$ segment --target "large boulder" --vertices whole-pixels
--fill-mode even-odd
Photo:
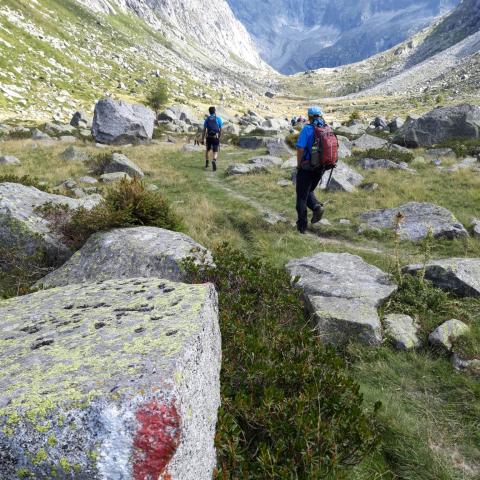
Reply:
[[[144,142],[151,140],[153,133],[155,117],[154,112],[142,105],[138,104],[132,104],[122,101],[115,101],[111,99],[105,99],[100,101],[96,104],[92,130],[93,138],[99,143],[117,145]]]
[[[452,107],[447,107],[437,108],[421,117],[408,119],[404,126],[397,132],[394,138],[394,142],[405,146],[414,148],[428,146],[432,146],[450,138],[480,138],[480,107],[472,105],[465,104]]]
[[[437,260],[430,262],[426,265],[410,265],[404,268],[405,273],[415,274],[421,271],[425,268],[425,278],[433,282],[434,285],[444,290],[463,296],[480,297],[480,258],[449,258],[447,259]]]
[[[81,249],[72,256],[68,262],[39,281],[38,285],[46,288],[84,282],[92,282],[113,279],[140,277],[154,277],[177,281],[185,280],[185,269],[182,262],[188,258],[192,258],[199,263],[204,256],[207,262],[212,263],[211,254],[200,245],[184,234],[153,227],[137,227],[116,230],[94,234]]]
[[[13,183],[1,183],[0,188],[0,246],[10,251],[26,256],[45,255],[46,263],[52,265],[59,265],[69,258],[72,252],[50,228],[49,223],[37,209],[47,204],[56,205],[65,205],[73,209],[84,207],[88,209],[92,208],[101,201],[101,196],[93,195],[80,199],[75,199],[68,197],[46,193],[35,188]],[[0,270],[2,267],[2,262],[0,258]]]
[[[140,167],[133,162],[125,155],[120,153],[113,153],[107,162],[104,169],[104,173],[112,173],[123,172],[127,174],[131,177],[136,177],[143,178],[144,174]]]
[[[0,479],[33,478],[37,479],[68,478],[96,480],[105,479],[134,479],[210,480],[216,463],[214,436],[220,398],[219,377],[221,356],[217,298],[213,285],[186,285],[158,279],[136,278],[70,286],[47,290],[0,303],[2,326],[0,333]]]
[[[283,138],[273,138],[266,141],[266,147],[269,155],[280,157],[288,157],[292,156],[293,152],[292,151]]]
[[[239,142],[239,147],[245,149],[257,149],[261,148],[266,147],[266,142],[268,139],[267,137],[247,136],[243,137],[240,137]]]
[[[198,118],[192,111],[188,106],[180,104],[176,104],[169,107],[158,115],[158,121],[164,121],[171,122],[180,121],[184,122],[188,125],[197,126],[201,124],[200,120]]]
[[[330,182],[327,187],[328,180],[330,176],[330,172],[328,170],[325,174],[322,182],[321,189],[327,189],[330,191],[337,191],[354,192],[359,185],[363,182],[364,178],[361,174],[349,167],[346,163],[339,161],[336,168],[333,171]]]
[[[388,145],[388,141],[384,139],[374,136],[365,134],[360,137],[352,142],[352,147],[360,150],[379,149],[386,147]]]
[[[396,219],[399,214],[403,214],[403,218],[399,226],[399,235],[402,240],[418,241],[426,237],[431,228],[434,238],[446,238],[451,239],[469,235],[465,228],[454,216],[450,211],[443,207],[428,203],[411,202],[396,208],[379,210],[367,212],[361,215],[360,219],[369,227],[375,229],[394,229],[396,226]]]
[[[320,337],[325,343],[340,344],[353,340],[369,344],[378,344],[382,340],[380,319],[376,308],[398,288],[393,283],[388,275],[376,267],[368,264],[360,257],[345,253],[320,253],[313,256],[292,261],[288,263],[286,268],[293,278],[299,277],[298,282],[294,284],[303,291],[307,303],[307,307],[314,318]]]

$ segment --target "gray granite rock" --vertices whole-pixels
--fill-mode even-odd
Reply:
[[[437,260],[428,263],[425,268],[425,278],[433,282],[434,285],[444,290],[449,291],[461,296],[480,297],[480,258],[451,258],[447,259]],[[405,273],[415,274],[423,269],[423,265],[410,265],[404,268]]]
[[[442,324],[429,335],[429,343],[433,346],[441,348],[446,350],[451,351],[456,340],[469,332],[469,326],[461,321],[453,319]]]
[[[115,101],[111,99],[105,99],[97,102],[93,121],[92,134],[96,142],[115,145],[144,142],[152,139],[155,116],[153,112],[145,106],[137,104],[132,104],[122,101]]]
[[[340,159],[350,157],[352,156],[351,145],[351,144],[352,143],[339,140],[338,145],[338,156]]]
[[[279,157],[291,157],[293,152],[291,148],[287,144],[283,138],[272,138],[266,140],[265,144],[269,155]]]
[[[83,176],[78,179],[78,182],[82,183],[89,184],[93,185],[98,183],[98,181],[96,178],[89,176]]]
[[[393,283],[388,275],[376,267],[368,264],[360,257],[345,253],[341,254],[333,253],[319,253],[314,256],[290,261],[286,267],[293,279],[300,277],[295,285],[302,290],[306,299],[308,308],[314,319],[321,339],[326,343],[341,344],[352,340],[370,344],[377,344],[381,342],[381,324],[376,308],[398,288]]]
[[[290,170],[296,168],[297,166],[297,157],[295,156],[287,160],[282,163],[281,168],[282,169],[286,170]]]
[[[6,156],[0,156],[0,165],[20,165],[21,163],[19,159],[17,157],[8,155]]]
[[[102,174],[99,178],[100,182],[105,183],[113,183],[118,182],[124,179],[128,180],[132,180],[132,179],[127,173],[123,172],[116,172],[112,173],[108,173]]]
[[[394,138],[394,142],[409,147],[433,146],[451,138],[480,138],[480,107],[472,105],[465,104],[456,106],[437,108],[426,114],[420,117],[408,119],[404,126],[397,132]]]
[[[183,152],[192,153],[200,152],[204,151],[204,147],[203,147],[199,145],[189,144],[185,144],[184,146],[183,144],[182,150]]]
[[[336,168],[334,169],[330,183],[328,186],[328,191],[341,191],[352,192],[356,191],[356,187],[362,183],[364,179],[362,175],[351,168],[345,163],[343,161],[339,160]],[[327,189],[327,183],[331,172],[325,172],[320,189]]]
[[[90,158],[89,154],[83,149],[77,146],[71,145],[60,155],[60,158],[65,161],[88,161]]]
[[[430,160],[450,158],[455,158],[456,156],[455,152],[450,148],[436,148],[432,149],[429,149],[424,152],[424,155]]]
[[[473,232],[473,236],[476,238],[480,238],[480,220],[478,219],[472,219],[471,221],[471,225]]]
[[[375,169],[387,169],[402,170],[411,172],[415,172],[415,170],[410,169],[406,163],[397,163],[387,159],[380,159],[364,158],[357,162],[358,166],[366,170]]]
[[[268,168],[264,165],[256,164],[245,164],[238,163],[229,165],[226,171],[226,176],[239,175],[249,174],[256,173],[264,173],[268,172]]]
[[[239,138],[239,147],[245,149],[257,149],[266,147],[266,142],[268,139],[268,137],[248,136],[244,136]]]
[[[185,270],[182,262],[188,258],[193,258],[198,263],[203,258],[212,265],[212,255],[200,245],[184,234],[154,227],[137,227],[133,228],[118,229],[107,232],[101,232],[93,235],[82,248],[71,257],[68,262],[39,281],[37,285],[41,285],[47,288],[77,283],[102,281],[117,278],[154,277],[177,281],[185,280]]]
[[[275,156],[268,155],[266,156],[262,156],[254,157],[248,160],[248,163],[251,164],[258,165],[262,165],[266,167],[277,167],[282,165],[284,161],[280,158]]]
[[[463,358],[459,355],[457,353],[453,353],[452,358],[452,364],[455,369],[462,372],[467,372],[472,374],[476,376],[480,376],[480,359],[476,358],[469,359]]]
[[[147,478],[172,478],[190,480],[209,480],[212,476],[216,461],[214,442],[217,413],[220,402],[220,384],[219,380],[221,353],[217,296],[212,284],[188,285],[161,280],[139,278],[70,286],[52,289],[0,302],[0,356],[2,367],[0,378],[0,479],[19,480],[18,468],[34,479],[71,478],[89,480]]]
[[[133,162],[126,156],[120,153],[113,153],[109,158],[105,166],[104,171],[105,174],[112,173],[123,172],[127,174],[131,177],[136,177],[143,178],[144,174],[140,167]]]
[[[365,134],[352,142],[352,147],[361,150],[378,149],[386,147],[388,144],[387,140],[374,136]]]
[[[100,195],[92,195],[82,200],[78,200],[68,197],[46,193],[35,188],[13,183],[0,183],[0,245],[8,249],[12,249],[24,255],[31,256],[44,253],[48,265],[59,265],[69,258],[73,252],[51,231],[49,224],[37,209],[45,204],[60,205],[65,205],[74,210],[82,206],[89,209],[98,204],[101,200]],[[0,270],[2,267],[2,263],[0,258]]]
[[[414,319],[407,315],[397,314],[390,314],[385,317],[384,322],[387,334],[397,349],[405,350],[409,350],[417,348],[421,346],[421,343],[418,337],[418,326],[414,320]]]
[[[465,228],[454,216],[450,211],[442,207],[428,203],[423,203],[411,202],[396,208],[379,210],[368,212],[360,216],[360,220],[366,223],[370,226],[382,229],[394,229],[396,216],[401,212],[404,216],[404,220],[400,223],[399,233],[402,240],[418,241],[426,237],[431,228],[435,238],[446,238],[451,239],[469,235]]]

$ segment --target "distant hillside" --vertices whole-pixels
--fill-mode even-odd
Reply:
[[[85,5],[73,0],[3,0],[0,3],[0,118],[21,117],[31,119],[67,118],[77,108],[90,109],[99,97],[107,95],[139,101],[156,77],[166,78],[170,86],[172,100],[199,103],[219,102],[221,98],[231,103],[233,108],[246,104],[254,106],[265,99],[264,94],[271,82],[271,70],[258,56],[245,29],[235,20],[225,0],[215,0],[216,10],[207,14],[206,0],[189,0],[187,9],[175,4],[181,0],[167,0],[160,2],[149,0],[82,0]],[[221,31],[216,31],[215,26],[218,22],[228,27]],[[159,5],[154,11],[150,5]]]

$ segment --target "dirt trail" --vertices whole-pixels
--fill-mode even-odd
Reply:
[[[260,213],[264,221],[271,225],[275,225],[279,223],[285,223],[295,227],[295,220],[284,217],[285,216],[266,207],[256,200],[236,191],[224,183],[220,177],[212,172],[206,172],[206,178],[211,184],[227,193],[231,197],[252,207]],[[322,237],[320,232],[306,232],[305,235],[324,245],[332,245],[344,247],[349,249],[384,255],[388,255],[390,253],[375,242],[375,246],[362,245],[345,240],[326,237]]]

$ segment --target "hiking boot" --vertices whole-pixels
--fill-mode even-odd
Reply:
[[[209,167],[209,162],[210,161],[206,160],[205,167],[205,169],[208,169]]]
[[[212,168],[214,172],[217,170],[216,161],[212,161]]]
[[[313,212],[312,218],[311,221],[312,224],[318,223],[322,219],[324,212],[324,208],[322,204],[320,204]]]

